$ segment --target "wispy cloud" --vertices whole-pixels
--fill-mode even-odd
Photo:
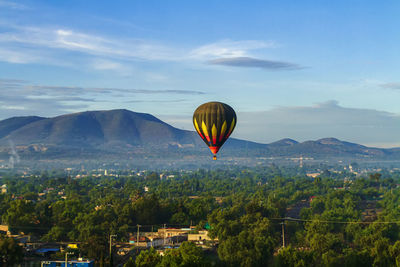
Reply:
[[[2,118],[9,116],[36,114],[40,115],[44,112],[48,113],[52,115],[56,115],[68,112],[91,108],[104,105],[107,103],[121,105],[121,103],[136,103],[155,102],[153,103],[180,102],[185,101],[185,99],[173,99],[177,96],[182,95],[201,95],[206,93],[193,90],[172,90],[168,89],[158,90],[150,90],[130,88],[105,88],[60,86],[38,85],[33,84],[28,81],[15,79],[0,79],[0,113]]]
[[[90,34],[72,30],[65,28],[43,27],[37,27],[13,25],[2,25],[7,27],[9,31],[3,32],[0,36],[0,43],[11,44],[17,44],[30,45],[31,47],[42,48],[60,49],[84,53],[103,57],[105,56],[124,59],[166,60],[174,60],[177,54],[170,48],[147,40],[135,39],[129,39],[113,38]]]
[[[105,71],[124,76],[132,76],[137,70],[137,65],[146,62],[154,61],[159,62],[171,62],[183,64],[201,63],[205,66],[216,65],[240,67],[251,67],[269,70],[296,70],[304,67],[294,63],[264,59],[262,55],[263,50],[280,47],[275,41],[245,40],[234,40],[226,39],[194,47],[186,47],[181,44],[166,44],[158,41],[135,38],[125,38],[120,36],[106,35],[82,31],[60,26],[27,26],[0,20],[0,26],[3,32],[0,36],[0,61],[18,64],[26,64],[35,63],[73,68],[79,67],[97,71]]]
[[[175,103],[187,101],[186,99],[173,99],[171,100],[137,100],[125,101],[125,103]]]
[[[0,61],[18,64],[34,63],[44,60],[40,57],[39,57],[33,53],[34,54],[30,53],[28,49],[24,49],[23,51],[19,51],[19,50],[14,48],[10,48],[0,47]]]
[[[12,63],[40,63],[55,64],[60,61],[57,57],[57,52],[64,51],[83,54],[92,57],[90,67],[97,70],[130,70],[126,66],[134,61],[137,62],[145,60],[150,61],[173,61],[177,62],[194,61],[204,62],[210,60],[217,60],[222,57],[236,58],[252,56],[252,52],[277,47],[277,43],[270,41],[244,40],[239,41],[229,40],[223,40],[193,48],[182,47],[179,45],[173,46],[169,46],[150,40],[115,37],[88,33],[70,29],[65,27],[58,27],[44,26],[40,27],[30,26],[23,26],[0,21],[0,26],[5,29],[0,36],[0,60]],[[67,61],[72,59],[63,55],[63,58]]]
[[[34,85],[28,85],[24,87],[32,93],[37,95],[48,94],[54,95],[57,94],[66,94],[79,95],[83,93],[108,94],[118,93],[133,94],[172,94],[195,95],[200,95],[205,94],[204,92],[191,90],[156,90],[134,89],[108,88],[101,88],[79,87],[53,86]]]
[[[250,51],[277,47],[277,44],[274,42],[266,42],[254,40],[235,41],[231,40],[224,40],[204,45],[194,49],[188,55],[193,58],[197,58],[202,60],[206,59],[224,57],[242,57],[250,55]]]
[[[69,96],[72,95],[80,95],[83,93],[110,94],[118,92],[118,93],[137,94],[172,94],[195,95],[201,95],[206,93],[201,91],[189,90],[171,90],[167,89],[163,90],[153,90],[139,89],[129,88],[131,89],[123,88],[107,88],[85,87],[58,86],[38,85],[32,84],[28,81],[16,79],[0,79],[0,89],[15,88],[18,90],[22,90],[26,93],[33,95],[60,95],[60,94]]]
[[[248,57],[231,57],[227,58],[220,58],[208,61],[209,64],[216,65],[230,66],[235,67],[256,68],[260,68],[268,70],[296,70],[305,68],[293,63],[260,59]]]

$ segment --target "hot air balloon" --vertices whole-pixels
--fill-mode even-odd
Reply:
[[[216,160],[216,155],[221,147],[229,137],[234,129],[237,121],[237,117],[233,108],[226,104],[219,102],[209,102],[199,106],[195,111],[193,115],[193,123],[196,130],[199,135],[210,149],[213,154],[213,159]]]

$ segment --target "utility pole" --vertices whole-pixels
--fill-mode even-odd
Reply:
[[[138,248],[139,245],[140,231],[140,229],[141,225],[137,224],[137,243],[136,244]]]
[[[74,254],[71,252],[66,252],[65,255],[65,267],[69,266],[68,265],[68,255]]]
[[[115,235],[111,235],[110,233],[109,242],[109,247],[110,263],[110,267],[112,264],[112,238],[117,236]]]
[[[153,230],[153,226],[152,224],[151,235],[151,247],[153,247],[154,234]]]
[[[282,224],[281,222],[282,226],[282,247],[285,248],[285,231],[284,227],[285,223],[285,220],[283,220]]]
[[[165,245],[166,241],[165,243],[166,239],[166,224],[164,224],[164,238],[163,243],[164,247]]]

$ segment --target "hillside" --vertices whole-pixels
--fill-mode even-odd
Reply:
[[[10,151],[10,141],[14,144],[22,156],[46,158],[71,157],[93,157],[102,158],[105,151],[109,156],[120,157],[126,154],[137,154],[154,157],[167,157],[171,155],[198,156],[199,154],[208,156],[206,147],[203,142],[194,131],[189,131],[178,129],[160,120],[153,115],[120,109],[105,111],[89,111],[64,115],[51,118],[45,118],[33,116],[29,117],[15,117],[0,121],[0,157],[7,159]],[[262,144],[238,139],[230,138],[223,147],[220,154],[229,154],[229,156],[237,157],[292,157],[303,156],[312,157],[381,158],[400,158],[400,149],[390,149],[372,148],[361,145],[343,141],[333,138],[325,138],[313,141],[298,142],[292,139],[284,139],[268,144]]]
[[[90,111],[59,116],[52,118],[48,118],[34,119],[38,117],[26,117],[24,121],[19,123],[9,123],[9,119],[0,122],[0,128],[4,134],[0,140],[3,144],[6,139],[10,139],[17,145],[26,145],[37,144],[88,147],[95,147],[101,145],[123,144],[136,145],[164,145],[175,142],[185,144],[194,142],[194,137],[193,133],[175,128],[163,122],[150,114],[138,113],[126,110],[113,110],[109,111]]]

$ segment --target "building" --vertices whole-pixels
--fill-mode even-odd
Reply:
[[[137,237],[135,236],[131,236],[129,240],[129,244],[134,245],[140,247],[144,247],[148,248],[153,247],[159,247],[164,245],[164,241],[167,244],[171,242],[171,238],[165,238],[167,239],[151,236],[140,236],[139,238],[139,242],[137,243],[136,241]]]
[[[77,260],[68,260],[67,263],[67,265],[65,261],[42,261],[41,264],[42,267],[94,267],[94,261],[92,260],[87,260],[79,259]]]
[[[11,231],[10,233],[8,225],[0,225],[0,233],[2,234],[11,235]]]
[[[129,244],[134,245],[140,247],[158,247],[169,244],[174,244],[183,242],[188,240],[188,233],[195,228],[193,227],[189,228],[162,228],[155,232],[140,232],[139,242],[137,242],[137,233],[131,233],[129,240]]]
[[[1,187],[1,192],[2,194],[6,194],[7,192],[7,185],[5,184],[4,183]]]
[[[308,177],[315,178],[321,175],[321,173],[319,172],[316,172],[312,173],[308,173],[306,174]]]
[[[188,241],[196,242],[197,243],[201,243],[205,241],[213,241],[208,235],[208,231],[204,230],[202,231],[198,231],[198,233],[193,234],[189,233],[188,236]],[[214,239],[215,242],[217,240],[215,239]]]
[[[61,251],[60,248],[55,248],[55,247],[53,248],[40,248],[35,250],[34,253],[43,257],[50,257],[50,255],[58,252]],[[56,266],[60,266],[58,265],[53,265]],[[52,266],[51,264],[50,266]]]
[[[188,234],[191,231],[195,229],[195,227],[192,227],[188,228],[162,228],[158,229],[158,234],[159,236],[164,238]]]
[[[71,243],[67,245],[67,248],[72,249],[78,249],[78,244],[72,243]]]
[[[137,241],[137,237],[135,236],[131,236],[129,239],[129,244],[134,245],[140,247],[148,247],[148,244],[150,241],[147,237],[143,236],[139,236],[139,241]]]

